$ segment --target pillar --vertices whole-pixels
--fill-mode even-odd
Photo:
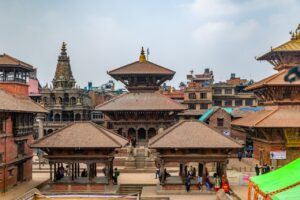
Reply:
[[[50,181],[53,181],[52,166],[52,162],[49,163],[50,167]]]
[[[55,174],[56,176],[57,167],[57,163],[54,163],[54,181],[56,181],[56,177]]]
[[[74,176],[76,180],[78,175],[77,168],[77,163],[74,163]]]
[[[183,168],[183,163],[180,163],[179,166],[179,176],[183,176],[183,172],[182,174]]]
[[[164,168],[165,170],[164,160],[161,160],[161,170],[160,168],[161,176],[161,184],[164,184],[165,182],[165,177]]]
[[[202,163],[198,163],[198,176],[203,176],[204,173],[203,172],[204,165]]]
[[[80,163],[78,163],[77,166],[78,178],[80,175]]]

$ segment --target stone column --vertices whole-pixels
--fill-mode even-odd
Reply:
[[[50,168],[50,181],[53,181],[52,166],[52,162],[49,162]]]
[[[44,122],[45,118],[44,114],[39,113],[38,115],[37,113],[38,128],[38,139],[42,138],[44,135]]]
[[[55,174],[56,176],[57,167],[57,163],[54,163],[54,181],[56,181],[56,177]]]

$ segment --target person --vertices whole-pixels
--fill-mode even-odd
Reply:
[[[259,164],[256,164],[255,169],[256,174],[258,177],[260,173],[260,169],[258,165]]]
[[[61,178],[60,172],[58,168],[55,174],[55,180],[60,180]]]
[[[190,190],[190,185],[191,183],[190,176],[187,176],[185,180],[186,191],[189,192]]]
[[[192,172],[192,176],[195,177],[196,177],[196,168],[194,167]]]
[[[81,177],[87,177],[87,172],[85,168],[81,173]]]
[[[270,171],[270,167],[267,163],[266,166],[265,173],[271,172]]]
[[[221,185],[221,181],[218,175],[216,175],[214,184],[214,188],[216,192],[220,189]]]
[[[203,180],[202,176],[198,176],[197,180],[198,186],[200,191],[202,191]]]
[[[243,155],[242,151],[238,151],[238,158],[240,162],[241,160],[243,156]]]
[[[166,167],[164,170],[165,178],[172,176],[168,173]]]
[[[226,175],[222,175],[222,181],[221,188],[223,189],[225,193],[229,193],[230,191],[230,189],[228,181],[225,176]]]
[[[266,163],[264,163],[262,169],[262,173],[260,174],[265,174],[266,172]]]
[[[102,170],[102,171],[105,177],[106,175],[107,177],[106,168],[105,166]]]
[[[136,145],[136,138],[134,136],[132,139],[132,145],[135,149]]]
[[[120,174],[120,173],[116,167],[114,170],[113,180],[113,184],[118,184],[118,177]]]
[[[208,176],[206,176],[205,179],[205,184],[208,191],[209,191],[212,185],[210,181]]]
[[[156,180],[158,176],[159,178],[160,174],[160,164],[158,164],[156,168],[155,177]]]

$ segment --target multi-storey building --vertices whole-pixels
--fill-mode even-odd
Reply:
[[[214,78],[213,71],[212,72],[209,68],[205,68],[204,73],[202,74],[195,74],[194,76],[193,72],[194,73],[192,69],[191,74],[187,75],[187,81],[188,79],[190,83],[191,82],[197,83],[202,86],[206,85],[210,85],[214,82]]]
[[[44,108],[38,105],[31,100],[28,95],[28,78],[29,72],[33,71],[33,67],[30,65],[5,54],[0,56],[0,191],[4,192],[19,183],[30,180],[32,176],[32,152],[29,146],[32,142],[33,128],[33,124],[36,113],[43,113],[47,112]]]
[[[245,92],[238,87],[238,86],[234,84],[222,83],[214,83],[212,87],[212,92],[213,106],[230,107],[246,107],[246,106],[250,107],[257,106],[257,101],[258,103],[257,97],[251,92]]]

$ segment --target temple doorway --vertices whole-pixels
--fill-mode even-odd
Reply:
[[[146,140],[146,130],[144,128],[140,128],[139,130],[138,128],[138,141],[142,141]]]

